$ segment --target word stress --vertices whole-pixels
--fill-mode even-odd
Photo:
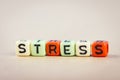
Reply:
[[[108,50],[109,44],[108,46],[108,41],[100,40],[94,41],[91,45],[90,41],[84,40],[77,41],[77,42],[69,40],[59,41],[61,40],[48,40],[50,41],[42,40],[36,40],[32,41],[28,40],[20,40],[16,42],[16,55],[21,56],[82,56],[80,57],[85,56],[101,57],[106,57],[108,54]]]

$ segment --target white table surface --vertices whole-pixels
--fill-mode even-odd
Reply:
[[[120,80],[120,1],[118,0],[62,0],[0,0],[0,80]],[[96,40],[108,40],[110,45],[109,54],[107,57],[98,58],[96,57],[47,57],[49,56],[43,57],[17,57],[15,54],[15,44],[16,40],[20,40],[23,39],[32,40],[41,39],[46,40],[55,39],[62,40],[66,39],[71,40],[75,40],[75,41],[84,39],[92,41],[91,42],[91,43]]]

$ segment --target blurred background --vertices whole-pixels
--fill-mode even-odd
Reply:
[[[120,46],[119,48],[120,42],[120,0],[0,0],[0,51],[0,79],[3,80],[30,79],[28,80],[36,79],[51,80],[62,79],[66,80],[67,79],[79,79],[77,80],[84,79],[88,80],[100,79],[104,80],[109,79],[113,80],[114,79],[119,80],[120,78],[119,73],[120,75],[120,68],[119,70],[120,65],[119,60],[120,62]],[[20,58],[15,55],[15,42],[18,40],[23,40],[21,39],[30,40],[34,40],[38,39],[47,40],[56,39],[61,40],[65,40],[65,39],[78,41],[79,40],[89,40],[92,42],[91,43],[96,40],[108,40],[110,45],[110,47],[109,56],[105,58],[94,58],[90,57],[85,58],[85,57],[81,58],[75,57],[41,57],[43,58],[37,57],[24,57]]]

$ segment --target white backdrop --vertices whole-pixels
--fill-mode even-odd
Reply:
[[[118,0],[0,0],[0,45],[1,43],[0,50],[0,79],[3,80],[16,80],[27,79],[31,80],[36,79],[40,80],[41,79],[48,80],[65,79],[63,80],[70,79],[78,79],[76,80],[84,79],[88,80],[100,79],[104,80],[108,79],[111,80],[116,79],[114,80],[119,80],[120,78],[119,73],[120,75],[120,62],[119,64],[120,58],[120,46],[119,48],[120,42],[120,6],[120,1]],[[110,47],[109,56],[105,58],[83,57],[17,57],[15,54],[15,44],[16,40],[20,40],[21,39],[33,40],[40,39],[46,40],[53,39],[63,40],[65,39],[72,40],[76,40],[75,41],[83,39],[89,40],[92,42],[96,40],[108,40],[110,44]]]

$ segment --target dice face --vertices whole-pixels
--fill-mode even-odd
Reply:
[[[20,40],[16,42],[16,54],[19,56],[30,56],[30,41],[28,40]]]
[[[81,41],[76,42],[76,56],[90,56],[91,55],[90,51],[91,52],[90,42],[85,40],[81,40]]]
[[[107,41],[102,41],[98,40],[100,41],[95,41],[92,45],[92,56],[97,57],[104,57],[108,55],[108,46],[109,48],[108,43]]]
[[[49,56],[60,56],[60,42],[62,41],[55,40],[51,40],[47,42],[46,45],[46,55]]]
[[[45,47],[46,41],[42,40],[34,40],[36,41],[32,41],[31,44],[31,55],[34,56],[45,56],[46,54],[46,45]]]
[[[64,41],[62,41],[60,45],[61,55],[62,56],[74,56],[75,54],[75,42],[74,41],[66,40]]]

